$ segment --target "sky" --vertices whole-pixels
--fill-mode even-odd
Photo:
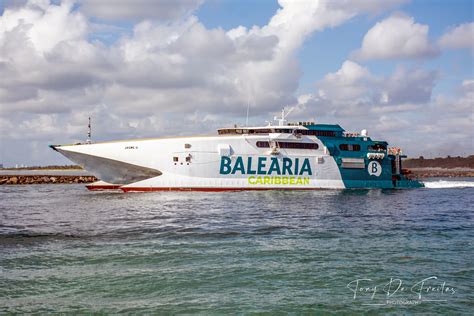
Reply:
[[[88,117],[92,118],[92,141],[187,135],[214,135],[217,128],[245,124],[248,107],[250,126],[266,125],[282,108],[293,109],[288,120],[339,124],[348,131],[367,129],[372,138],[387,141],[411,157],[466,156],[474,153],[474,0],[258,0],[134,0],[76,0],[0,0],[0,163],[6,166],[71,164],[47,146],[86,141]]]

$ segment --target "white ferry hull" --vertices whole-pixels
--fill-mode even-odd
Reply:
[[[324,152],[324,147],[317,139],[307,140],[318,144],[319,148],[308,155],[307,151],[300,149],[281,149],[278,155],[272,154],[269,148],[258,148],[255,142],[268,140],[268,136],[250,136],[242,139],[242,136],[181,138],[112,142],[107,143],[54,146],[54,149],[109,184],[120,184],[123,191],[197,190],[204,191],[289,189],[293,190],[326,189],[341,189],[345,187],[334,158]],[[294,164],[296,160],[307,163],[306,170],[297,170],[293,167],[277,172],[268,172],[272,162],[274,162],[274,168],[282,169],[284,159]],[[231,171],[226,174],[222,172],[222,156],[231,160],[229,168],[235,167],[234,162],[240,159],[244,164],[244,170]],[[257,171],[259,158],[266,165]],[[223,152],[222,148],[227,149],[230,152]],[[246,165],[250,161],[254,166]]]
[[[55,146],[51,147],[96,176],[110,187],[119,187],[124,191],[198,190],[203,191],[246,190],[298,190],[364,188],[410,188],[423,187],[422,183],[408,178],[401,162],[402,155],[399,148],[388,148],[386,142],[372,140],[364,130],[363,134],[347,133],[338,125],[303,123],[296,125],[285,125],[245,128],[219,129],[219,136],[195,137],[184,137],[160,139],[137,140]],[[93,189],[102,188],[102,184],[89,186]]]

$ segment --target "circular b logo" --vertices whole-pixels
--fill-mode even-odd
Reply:
[[[380,163],[376,161],[370,161],[368,165],[368,173],[371,175],[377,176],[377,177],[381,175],[382,169],[382,167]]]

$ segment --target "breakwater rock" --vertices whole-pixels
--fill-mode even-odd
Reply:
[[[474,169],[468,168],[454,168],[450,169],[442,168],[409,168],[412,175],[416,178],[421,178],[444,177],[474,177]]]
[[[55,176],[47,175],[0,175],[0,185],[15,185],[38,184],[63,184],[86,183],[91,183],[97,181],[97,178],[93,176],[82,176],[60,175],[53,175]]]

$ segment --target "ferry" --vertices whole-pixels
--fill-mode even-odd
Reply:
[[[313,122],[301,122],[291,123],[286,120],[287,113],[282,109],[281,117],[273,119],[278,123],[270,123],[266,126],[221,128],[217,130],[217,135],[209,136],[180,137],[114,141],[94,143],[90,141],[69,145],[49,145],[55,150],[97,177],[101,180],[86,187],[91,190],[119,189],[125,192],[138,191],[191,190],[200,191],[277,190],[350,189],[390,189],[423,187],[422,183],[411,178],[408,170],[402,169],[402,159],[406,157],[399,148],[388,148],[388,142],[373,140],[364,129],[359,133],[348,133],[338,124],[317,124]]]

